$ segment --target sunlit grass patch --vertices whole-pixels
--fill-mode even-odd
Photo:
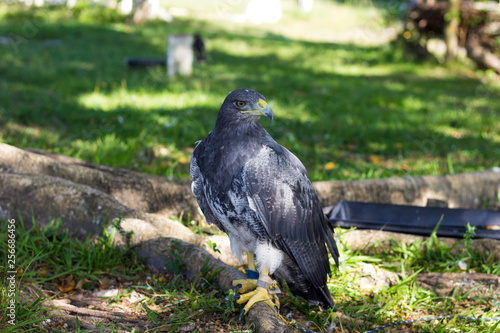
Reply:
[[[120,22],[88,24],[71,18],[63,20],[48,14],[42,22],[35,21],[37,33],[16,51],[2,44],[0,88],[2,141],[22,147],[39,148],[113,166],[132,168],[139,171],[169,176],[188,177],[188,164],[178,162],[188,157],[196,141],[201,139],[213,128],[218,108],[229,91],[244,87],[257,90],[265,95],[275,114],[274,124],[262,123],[277,141],[289,149],[303,161],[314,180],[348,179],[448,173],[449,157],[453,161],[454,173],[478,170],[494,166],[500,155],[498,125],[498,87],[489,83],[481,83],[470,69],[447,69],[432,63],[418,64],[405,60],[392,45],[371,46],[308,41],[276,34],[268,24],[251,30],[245,25],[234,25],[235,30],[213,21],[177,18],[171,23],[151,22],[137,28]],[[168,79],[164,67],[142,70],[128,70],[122,61],[127,57],[165,58],[167,36],[165,25],[174,33],[202,31],[207,45],[209,61],[201,66],[196,65],[192,77]],[[23,17],[34,17],[28,12],[10,13],[0,32],[23,31]],[[170,154],[159,157],[148,152],[162,146],[169,147]],[[327,170],[321,166],[332,160],[337,168]],[[342,9],[357,12],[356,5]],[[284,19],[283,26],[291,25],[290,19]],[[48,38],[59,43],[46,43]],[[332,4],[320,3],[318,8]],[[296,17],[307,22],[307,17]]]

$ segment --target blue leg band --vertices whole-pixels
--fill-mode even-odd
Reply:
[[[259,272],[254,270],[251,270],[247,268],[246,270],[247,274],[247,278],[250,279],[258,279],[259,277]]]

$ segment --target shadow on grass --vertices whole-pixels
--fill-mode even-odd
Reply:
[[[431,170],[424,164],[435,159],[441,166],[452,153],[456,161],[455,171],[467,171],[492,166],[500,159],[498,124],[500,98],[498,92],[474,79],[452,74],[432,65],[407,62],[400,50],[388,46],[376,47],[296,41],[274,34],[256,36],[242,32],[231,32],[202,21],[177,20],[171,24],[153,22],[139,28],[122,24],[104,25],[89,25],[70,20],[51,23],[14,19],[0,24],[0,36],[21,36],[17,45],[0,44],[0,125],[2,141],[22,147],[36,147],[116,166],[126,166],[152,173],[187,176],[190,149],[212,129],[218,108],[229,91],[244,87],[258,90],[266,96],[276,112],[276,122],[272,125],[264,124],[277,141],[287,147],[303,160],[315,179],[362,177],[373,165],[373,154],[392,163],[375,165],[380,171],[376,176],[434,173],[444,170],[439,166]],[[122,60],[127,56],[161,58],[165,56],[167,34],[173,33],[202,31],[211,58],[205,66],[195,66],[193,77],[169,79],[164,76],[164,68],[131,71],[126,68]],[[333,161],[352,171],[349,175],[341,174],[339,169],[327,172],[321,168],[327,161]],[[167,146],[168,154],[161,156],[148,150],[157,146]],[[410,169],[400,169],[400,165],[410,165]]]

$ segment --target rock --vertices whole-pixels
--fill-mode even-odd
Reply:
[[[388,287],[397,284],[397,273],[396,273],[382,269],[373,264],[361,263],[357,263],[352,272],[348,273],[353,275],[352,281],[361,289],[365,291],[376,291],[384,287]]]

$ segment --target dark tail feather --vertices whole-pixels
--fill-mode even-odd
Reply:
[[[333,308],[334,304],[333,300],[329,291],[326,285],[320,288],[316,288],[311,286],[307,292],[302,291],[294,286],[293,284],[288,283],[291,292],[297,297],[303,298],[305,300],[310,304],[315,305],[319,305],[325,308]]]
[[[334,236],[334,231],[333,226],[332,224],[328,222],[328,220],[324,214],[323,213],[324,221],[326,224],[327,228],[326,229],[326,235],[325,235],[328,248],[338,268],[339,264],[339,253],[337,245],[335,240],[333,236]]]
[[[319,287],[315,287],[313,283],[307,280],[307,279],[296,263],[287,256],[286,255],[281,266],[274,273],[275,278],[279,281],[286,281],[287,285],[294,296],[302,298],[311,304],[316,305],[320,305],[324,308],[332,308],[334,305],[332,298],[326,284],[327,277],[325,271],[324,281],[318,283]],[[328,258],[326,253],[325,252],[326,258]]]

